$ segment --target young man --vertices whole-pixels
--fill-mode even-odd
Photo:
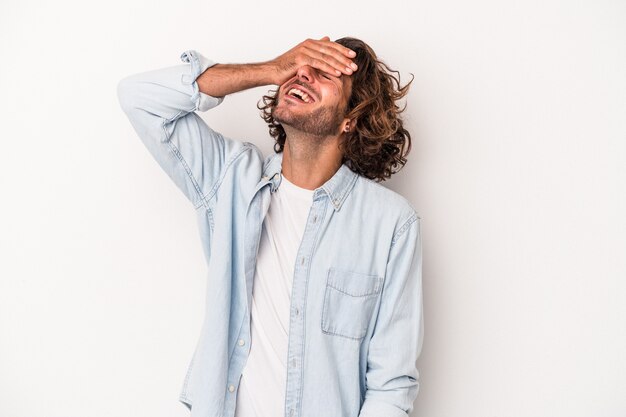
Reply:
[[[197,417],[406,417],[411,411],[419,388],[416,361],[422,346],[423,331],[421,277],[422,271],[420,217],[405,198],[379,184],[405,163],[411,135],[404,129],[396,101],[407,93],[409,84],[402,87],[368,45],[351,37],[332,42],[326,37],[318,40],[309,39],[271,61],[253,64],[217,64],[192,49],[181,54],[184,64],[128,76],[118,83],[118,96],[123,109],[146,147],[195,208],[209,271],[203,327],[179,398]],[[262,85],[278,85],[278,90],[263,97],[262,114],[275,141],[275,153],[265,159],[255,144],[231,139],[211,129],[196,113],[219,105],[227,94]]]

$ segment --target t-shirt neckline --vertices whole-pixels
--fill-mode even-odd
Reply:
[[[313,194],[315,190],[311,190],[300,187],[290,181],[282,174],[281,182],[281,186],[283,182],[285,186],[288,190],[288,192],[296,193],[301,195],[304,196],[309,196]]]

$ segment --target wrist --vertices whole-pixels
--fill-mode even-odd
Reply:
[[[257,69],[260,82],[263,83],[260,85],[280,85],[279,72],[276,64],[272,61],[268,61],[257,64],[258,65]]]

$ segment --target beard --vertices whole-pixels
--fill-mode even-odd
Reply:
[[[340,126],[343,119],[342,113],[338,106],[332,108],[327,106],[320,107],[307,114],[296,114],[292,112],[288,105],[281,107],[281,100],[277,99],[276,107],[272,111],[272,115],[275,121],[307,134],[319,137],[326,137],[336,135],[339,133]]]

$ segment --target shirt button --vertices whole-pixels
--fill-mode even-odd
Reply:
[[[290,409],[289,416],[293,416],[294,412],[294,409]]]
[[[295,311],[296,316],[300,315],[299,314],[299,310],[296,306]]]
[[[228,388],[230,392],[234,392],[235,388],[234,385],[230,384]]]
[[[313,215],[313,222],[314,224],[317,220],[317,213],[314,217]]]
[[[243,346],[245,343],[246,342],[242,339],[238,339],[240,340],[238,342],[239,346]]]

